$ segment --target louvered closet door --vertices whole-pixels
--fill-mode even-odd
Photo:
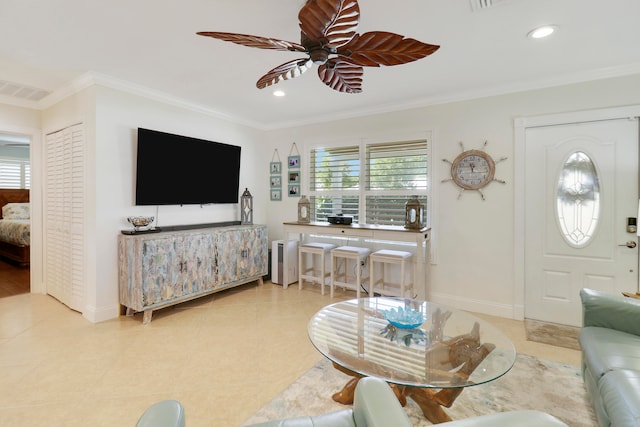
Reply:
[[[83,124],[78,124],[46,136],[45,183],[45,201],[44,276],[47,292],[74,310],[82,311],[84,296],[84,146]]]

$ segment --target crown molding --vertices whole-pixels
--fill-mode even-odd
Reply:
[[[640,74],[640,62],[622,66],[610,67],[560,75],[545,79],[501,85],[470,91],[463,91],[411,100],[406,102],[384,104],[369,108],[358,109],[350,112],[338,111],[305,119],[272,123],[262,123],[223,113],[200,104],[195,104],[167,93],[95,72],[84,73],[61,89],[57,90],[38,102],[13,99],[12,97],[0,96],[0,102],[20,107],[41,110],[49,108],[61,101],[93,85],[103,86],[209,116],[232,123],[264,131],[278,130],[329,122],[428,107],[438,105],[543,89]]]
[[[380,105],[373,108],[361,109],[350,112],[343,111],[311,118],[313,119],[278,123],[272,126],[263,127],[264,130],[276,130],[335,121],[364,117],[371,115],[383,114],[452,103],[531,91],[594,81],[640,74],[640,62],[623,66],[611,67],[561,75],[550,78],[533,81],[516,83],[505,85],[498,85],[479,90],[455,92],[439,96],[431,96],[406,102]]]
[[[133,83],[96,72],[86,72],[61,89],[57,90],[37,103],[35,108],[42,110],[49,108],[66,98],[75,94],[87,88],[95,85],[109,88],[188,110],[237,124],[253,128],[260,129],[261,125],[259,123],[219,112],[203,105],[193,103],[177,97],[165,92],[152,89],[145,86]]]

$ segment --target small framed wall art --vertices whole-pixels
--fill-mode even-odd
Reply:
[[[270,200],[273,201],[281,201],[282,199],[282,190],[280,189],[271,189],[270,194]]]
[[[289,178],[288,180],[289,184],[299,184],[300,182],[300,172],[298,171],[290,171],[289,174]]]
[[[282,163],[279,161],[273,161],[271,162],[270,163],[270,174],[273,175],[277,175],[281,174],[282,170]]]
[[[298,155],[294,155],[292,156],[288,156],[288,163],[289,169],[299,169],[300,167],[300,156]]]
[[[300,186],[297,184],[289,184],[288,189],[289,198],[290,197],[300,197]]]
[[[288,176],[287,180],[288,184],[288,197],[300,197],[301,189],[301,176],[300,172],[301,164],[301,157],[299,153],[295,141],[292,145],[288,158]]]
[[[279,156],[277,148],[275,149],[269,167],[269,175],[270,201],[282,201],[282,163]]]

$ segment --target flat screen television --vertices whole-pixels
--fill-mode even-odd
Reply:
[[[169,205],[238,203],[241,147],[227,144],[156,131],[138,127],[136,186],[135,205]]]

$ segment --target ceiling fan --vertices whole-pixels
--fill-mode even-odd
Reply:
[[[308,57],[293,60],[280,65],[271,70],[259,79],[256,86],[260,89],[276,84],[281,81],[298,77],[311,68],[313,64],[318,65],[318,75],[321,81],[334,90],[347,93],[362,93],[363,66],[373,67],[398,65],[421,59],[435,52],[441,46],[428,44],[390,32],[376,31],[360,34],[356,33],[360,15],[358,0],[308,0],[298,14],[301,32],[301,42],[298,43],[258,36],[223,32],[198,32],[197,34],[256,48],[306,53]]]

